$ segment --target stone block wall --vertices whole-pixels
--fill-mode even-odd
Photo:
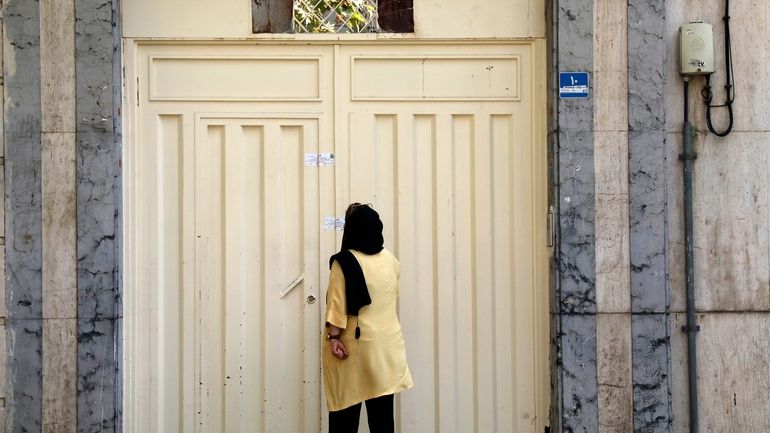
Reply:
[[[120,319],[119,262],[120,122],[120,43],[117,2],[84,0],[6,0],[3,8],[4,123],[6,240],[5,289],[6,328],[4,335],[6,410],[3,425],[7,432],[104,432],[120,430],[119,391],[119,333]]]
[[[687,432],[686,346],[685,342],[681,168],[680,163],[683,86],[677,72],[676,36],[679,25],[698,19],[715,24],[718,72],[711,78],[717,104],[722,102],[722,1],[554,0],[548,3],[550,29],[552,189],[560,229],[553,278],[553,431],[594,433]],[[9,432],[116,432],[121,430],[120,150],[121,37],[118,0],[5,0],[2,5],[2,134],[0,186],[6,199],[0,217],[0,261],[4,262],[0,287],[6,301],[0,304],[0,404],[0,427]],[[704,107],[699,95],[703,80],[696,78],[690,88],[691,117],[697,129],[695,176],[696,297],[701,331],[698,337],[699,381],[702,431],[770,432],[770,350],[770,113],[770,80],[770,4],[748,0],[731,1],[736,92],[734,133],[723,139],[706,132]],[[559,101],[554,79],[559,70],[591,72],[591,99]],[[724,109],[713,112],[717,126],[726,124]]]
[[[578,101],[553,99],[551,138],[558,160],[558,201],[560,228],[556,299],[553,310],[556,349],[555,410],[552,418],[556,432],[688,432],[688,414],[686,334],[680,330],[685,320],[682,180],[680,160],[683,113],[683,85],[678,73],[677,35],[679,26],[695,20],[714,24],[718,71],[711,79],[717,105],[723,100],[723,2],[663,1],[558,0],[551,3],[552,71],[590,71],[592,98]],[[770,364],[769,318],[770,210],[768,206],[768,164],[770,154],[768,81],[763,78],[768,71],[770,5],[746,0],[731,2],[732,38],[736,83],[735,128],[726,139],[708,133],[700,91],[705,81],[697,77],[690,86],[690,117],[698,131],[694,194],[695,198],[696,297],[701,331],[698,337],[699,398],[702,431],[749,432],[769,431],[770,380],[764,372]],[[714,109],[714,121],[721,129],[726,123],[725,109]]]
[[[755,433],[770,431],[770,378],[767,374],[770,363],[770,165],[770,82],[767,78],[770,67],[770,3],[747,0],[734,0],[729,3],[735,81],[734,126],[728,137],[720,138],[708,131],[701,91],[705,81],[699,77],[690,83],[690,119],[696,129],[694,187],[694,224],[696,308],[701,329],[697,338],[700,420],[700,431]],[[666,133],[669,144],[666,172],[669,201],[667,256],[670,291],[670,315],[672,371],[672,432],[685,433],[689,429],[686,369],[686,338],[680,330],[685,321],[685,292],[682,214],[682,171],[677,156],[682,143],[683,83],[677,73],[677,48],[669,43],[667,51],[666,107]],[[716,70],[710,80],[715,104],[722,104],[725,99],[723,1],[705,2],[682,0],[666,3],[665,40],[675,40],[680,24],[700,20],[714,25]],[[727,124],[727,109],[716,108],[711,111],[714,124],[721,131]]]
[[[6,337],[5,339],[6,323],[5,292],[5,205],[0,207],[0,433],[5,431],[6,408],[5,363],[6,356],[5,349]],[[5,198],[5,168],[4,122],[0,120],[0,188],[1,196]],[[5,91],[4,87],[3,56],[4,46],[0,46],[0,97],[4,97]],[[0,14],[0,41],[3,41],[3,18]],[[4,118],[4,104],[0,104],[0,119]],[[0,10],[2,10],[2,0],[0,0]]]

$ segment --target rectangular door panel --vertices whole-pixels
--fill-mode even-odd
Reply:
[[[320,280],[327,270],[319,264],[332,248],[335,231],[321,231],[322,215],[334,215],[333,170],[304,165],[304,155],[333,151],[332,47],[248,45],[233,43],[207,44],[147,43],[133,44],[127,52],[127,71],[133,71],[128,93],[136,98],[127,111],[129,144],[125,151],[126,183],[126,233],[125,432],[319,432],[322,400],[320,378]]]
[[[249,432],[254,430],[284,432],[315,431],[319,414],[318,402],[305,406],[306,383],[319,384],[317,361],[306,369],[304,356],[306,335],[304,289],[308,284],[318,288],[318,228],[304,224],[307,219],[318,220],[318,179],[305,182],[304,153],[318,153],[318,125],[316,120],[286,119],[203,119],[199,121],[197,141],[196,227],[197,277],[200,302],[199,381],[199,431]],[[320,330],[319,315],[313,314],[306,317],[316,325],[310,329],[314,337]]]
[[[547,422],[547,392],[538,390],[547,380],[547,354],[536,340],[548,329],[545,279],[538,277],[547,256],[542,223],[546,213],[542,193],[545,154],[532,132],[536,128],[531,83],[532,56],[529,49],[502,45],[489,47],[417,46],[343,47],[337,65],[343,65],[343,82],[350,76],[354,84],[337,92],[343,123],[338,136],[338,203],[372,202],[384,220],[386,245],[401,260],[401,295],[399,311],[416,388],[402,394],[398,402],[399,424],[402,432],[510,432],[523,433],[540,431]],[[362,74],[379,67],[385,71],[410,70],[382,86]],[[438,59],[446,68],[463,73],[467,80],[442,78],[442,70],[427,66]],[[489,89],[500,90],[499,97],[490,97]],[[438,94],[460,96],[442,98]],[[429,94],[430,89],[445,89]]]
[[[320,285],[319,170],[304,165],[304,153],[319,153],[319,119],[311,118],[202,117],[189,114],[148,115],[151,122],[143,131],[143,143],[153,144],[136,148],[135,166],[143,171],[134,188],[137,200],[135,227],[143,236],[135,241],[134,261],[146,271],[136,273],[136,296],[128,300],[134,320],[135,338],[131,343],[130,375],[136,379],[128,388],[137,399],[126,429],[150,432],[317,432],[320,415],[320,367],[318,357],[321,318],[318,305],[305,302],[310,294],[317,298]]]

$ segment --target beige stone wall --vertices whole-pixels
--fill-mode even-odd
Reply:
[[[731,1],[736,92],[734,133],[723,139],[707,133],[699,79],[690,86],[691,118],[698,129],[695,186],[696,297],[701,329],[698,339],[702,430],[735,433],[770,432],[770,349],[770,111],[770,25],[770,3],[753,0]],[[629,272],[628,160],[627,9],[612,0],[594,0],[594,60],[593,89],[595,138],[597,355],[599,433],[632,433],[632,359]],[[43,136],[44,286],[44,432],[75,428],[75,309],[74,194],[74,75],[72,34],[60,30],[73,28],[72,2],[58,3],[41,1],[44,128]],[[678,78],[676,40],[679,25],[699,19],[714,24],[718,71],[711,80],[717,104],[723,100],[722,2],[680,0],[666,2],[666,42],[668,49],[666,108],[668,167],[668,267],[671,301],[673,432],[687,432],[686,340],[680,329],[684,321],[684,290],[681,165],[682,81]],[[201,1],[187,2],[182,16],[172,2],[155,3],[141,0],[124,3],[127,37],[174,36],[199,37],[213,36],[251,37],[248,2],[226,1],[213,10]],[[494,28],[463,28],[461,37],[542,36],[545,30],[536,25],[517,26],[511,8],[527,8],[529,17],[543,16],[541,2],[511,2]],[[5,363],[5,303],[0,301],[0,369]],[[451,28],[437,28],[426,22],[417,36],[452,37]],[[417,21],[430,19],[430,11],[448,3],[431,0],[415,12]],[[5,376],[0,373],[0,430],[5,424]],[[716,125],[724,125],[724,110],[715,111]],[[482,2],[462,2],[468,14]],[[4,240],[4,212],[0,209],[0,240]],[[4,276],[0,276],[0,299],[4,299]],[[150,17],[138,15],[141,10],[154,10]],[[4,249],[0,249],[0,266],[4,260]],[[525,22],[542,23],[539,17]],[[227,14],[241,18],[228,21]]]
[[[627,7],[613,0],[594,0],[594,15],[594,137],[596,267],[598,429],[599,433],[631,433],[633,429],[632,408],[632,380],[629,247],[628,148]]]
[[[736,433],[770,431],[770,295],[770,96],[770,59],[770,3],[745,0],[730,2],[736,95],[734,132],[722,139],[707,131],[704,105],[700,92],[705,81],[699,77],[690,84],[690,118],[697,130],[694,192],[695,234],[695,283],[699,325],[698,355],[701,431]],[[631,318],[629,313],[628,176],[628,138],[626,8],[608,0],[594,0],[594,72],[593,76],[595,131],[597,359],[599,432],[633,432],[631,376]],[[678,157],[682,146],[683,85],[678,73],[678,26],[694,20],[714,24],[717,71],[711,79],[715,105],[724,102],[723,2],[679,1],[665,2],[667,62],[666,78],[667,180],[667,270],[670,294],[671,376],[673,432],[688,432],[687,356],[686,335],[681,330],[685,317],[682,168]],[[713,110],[713,121],[720,130],[726,125],[726,109]]]
[[[6,320],[5,297],[5,207],[4,204],[0,206],[0,433],[5,432],[6,410],[6,397],[5,393],[6,387],[5,373],[6,357]],[[1,13],[0,16],[0,58],[0,97],[3,103],[0,103],[0,120],[4,120],[4,83],[3,85],[4,71],[3,57],[5,42],[3,27],[3,19]],[[0,195],[3,199],[4,203],[5,191],[5,170],[4,151],[5,147],[4,138],[4,122],[0,121]],[[0,0],[0,10],[2,10],[2,0]]]
[[[770,61],[767,54],[770,50],[770,3],[747,0],[730,1],[731,28],[736,98],[734,106],[735,122],[732,133],[723,139],[709,133],[705,122],[705,107],[700,93],[704,80],[696,79],[690,85],[690,117],[697,130],[694,193],[695,286],[700,332],[698,336],[698,358],[701,430],[730,433],[749,433],[770,431],[770,324],[770,141]],[[673,432],[688,432],[686,361],[686,338],[680,329],[684,321],[685,302],[681,165],[676,157],[680,151],[684,85],[677,75],[677,47],[671,43],[668,52],[667,112],[669,209],[668,225],[671,308],[675,313],[671,321],[672,348]],[[714,25],[717,72],[711,78],[715,105],[724,102],[723,2],[681,1],[667,3],[667,39],[675,42],[679,25],[700,20]],[[726,124],[726,109],[715,109],[713,113],[714,124],[721,130]]]
[[[75,162],[76,148],[75,81],[75,17],[74,0],[40,0],[41,51],[42,167],[43,314],[42,433],[55,433],[74,432],[77,427],[76,397],[77,393],[77,348],[76,333],[77,323],[76,194]]]
[[[77,294],[75,209],[76,205],[75,186],[75,93],[74,0],[41,0],[39,5],[40,21],[40,79],[42,162],[43,262],[43,339],[42,432],[55,433],[73,432],[77,429],[76,412],[77,387],[76,362],[77,349],[76,332]],[[0,276],[0,371],[5,371],[6,340],[5,325],[5,275]],[[0,431],[5,430],[5,373],[0,375]],[[0,251],[0,274],[5,272],[5,226],[3,205],[0,215],[0,239],[4,247]],[[10,57],[13,53],[8,47],[9,41],[4,40],[3,46]],[[2,151],[5,145],[0,145],[0,161],[4,161]],[[0,188],[4,187],[4,176],[0,180]]]

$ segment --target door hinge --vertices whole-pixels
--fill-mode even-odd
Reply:
[[[547,215],[547,247],[553,247],[555,242],[555,235],[556,219],[554,209],[552,205],[549,208]]]
[[[136,80],[136,99],[137,107],[139,107],[139,93],[140,95],[139,88],[139,77],[137,77]]]

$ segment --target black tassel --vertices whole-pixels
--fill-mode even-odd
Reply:
[[[358,339],[359,339],[361,333],[360,332],[360,327],[357,326],[356,329],[355,334],[355,338]]]

